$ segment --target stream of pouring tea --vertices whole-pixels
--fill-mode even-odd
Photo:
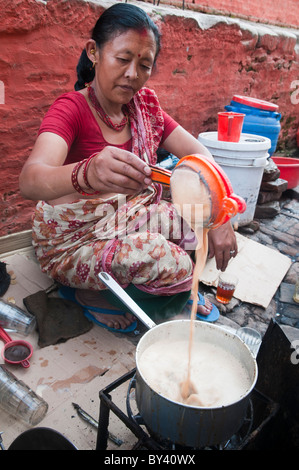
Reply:
[[[183,401],[186,402],[191,395],[196,397],[196,401],[201,405],[199,396],[196,396],[197,391],[191,379],[191,362],[193,339],[194,324],[197,312],[198,288],[198,283],[206,262],[208,247],[208,229],[206,227],[211,215],[211,200],[209,192],[206,185],[201,180],[198,173],[187,168],[179,168],[173,172],[171,179],[171,187],[172,199],[178,210],[178,211],[195,233],[198,243],[196,249],[196,261],[193,274],[191,293],[193,301],[191,313],[188,360],[187,378],[181,384],[180,390]],[[186,211],[186,207],[190,209]]]
[[[193,274],[191,294],[192,294],[193,302],[191,312],[190,328],[189,339],[188,362],[187,375],[186,379],[181,384],[180,390],[183,401],[187,401],[191,395],[197,395],[197,391],[191,379],[191,366],[192,348],[193,342],[194,322],[196,318],[197,310],[198,287],[198,283],[202,272],[204,268],[207,256],[208,246],[208,229],[201,229],[203,230],[196,229],[196,235],[198,240],[202,240],[202,244],[199,242],[196,249],[196,261]],[[198,405],[201,405],[200,398],[198,395],[196,398]]]

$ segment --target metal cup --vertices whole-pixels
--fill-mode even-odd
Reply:
[[[0,364],[0,407],[6,412],[32,426],[37,425],[46,415],[48,408],[48,404],[23,382],[19,380],[4,366]]]

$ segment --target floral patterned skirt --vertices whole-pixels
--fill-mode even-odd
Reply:
[[[43,201],[37,204],[33,218],[33,245],[42,270],[55,280],[62,284],[76,288],[96,290],[107,289],[98,278],[98,272],[105,271],[112,275],[124,289],[131,284],[142,291],[156,295],[168,296],[191,290],[193,262],[181,245],[186,229],[172,204],[164,200],[157,201],[155,190],[151,188],[127,200],[124,196],[116,196],[106,199],[81,199],[73,203],[53,206]]]

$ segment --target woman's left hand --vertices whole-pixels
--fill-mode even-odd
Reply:
[[[216,266],[218,270],[225,271],[228,264],[229,260],[237,255],[238,249],[235,233],[231,225],[230,220],[228,222],[215,229],[210,230],[208,234],[208,258],[213,258],[215,255]]]

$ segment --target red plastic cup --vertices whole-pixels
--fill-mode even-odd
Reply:
[[[218,112],[218,140],[221,141],[235,142],[239,142],[242,130],[245,114],[238,113],[232,112]]]

